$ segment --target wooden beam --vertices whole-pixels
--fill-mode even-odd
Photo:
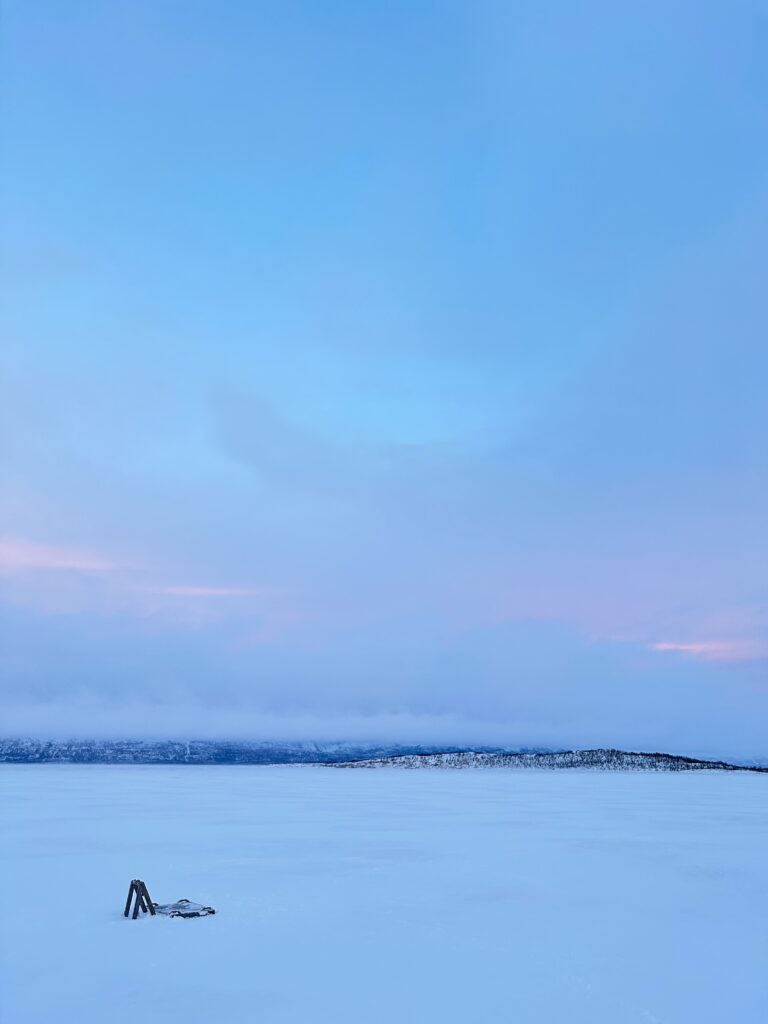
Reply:
[[[135,903],[132,917],[135,921],[138,917],[140,908],[142,901],[138,880],[137,879],[134,883]]]
[[[145,882],[139,880],[139,885],[142,890],[147,909],[151,916],[155,916],[156,913]]]
[[[128,894],[125,906],[124,915],[126,918],[129,916],[131,901],[134,891],[135,884],[135,880],[132,880],[129,886]]]

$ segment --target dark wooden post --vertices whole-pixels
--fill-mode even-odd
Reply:
[[[133,895],[136,882],[132,880],[129,886],[128,894],[125,906],[124,915],[126,918],[129,916],[131,901]]]
[[[155,916],[156,912],[145,882],[141,881],[139,883],[142,890],[147,909],[151,916]]]
[[[134,883],[135,900],[132,918],[134,920],[138,919],[140,909],[142,905],[142,899],[138,879]]]

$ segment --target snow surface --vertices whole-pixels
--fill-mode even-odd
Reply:
[[[482,1020],[608,1024],[696,1024],[768,1021],[768,777],[726,772],[655,773],[435,770],[370,772],[308,767],[4,766],[0,771],[0,1018],[2,1024],[120,1022],[382,1022],[441,1024]],[[217,916],[192,920],[121,917],[130,878],[142,877],[158,903],[185,897],[216,906]]]

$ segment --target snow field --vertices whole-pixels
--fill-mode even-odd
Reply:
[[[311,767],[19,766],[0,769],[0,1021],[4,1024],[35,1024],[145,1021],[279,1024],[303,1021],[445,1024],[482,1020],[608,1024],[764,1024],[768,1017],[768,776],[718,772],[652,773],[487,770],[354,771]],[[158,903],[185,897],[215,906],[217,916],[198,920],[122,919],[129,880],[142,877]]]

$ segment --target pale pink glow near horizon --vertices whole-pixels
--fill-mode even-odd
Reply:
[[[22,538],[5,536],[0,539],[0,571],[41,570],[46,571],[63,571],[67,570],[88,572],[109,571],[118,568],[117,563],[97,557],[83,551],[34,542]]]
[[[130,573],[128,577],[121,571],[129,568],[126,563],[104,558],[80,548],[69,548],[6,535],[0,539],[0,572],[7,575],[31,573],[109,573],[113,587],[124,594],[136,593],[197,601],[224,599],[249,599],[272,601],[286,598],[288,592],[274,587],[199,583],[195,584],[158,583],[137,586],[135,574]],[[650,650],[662,653],[673,653],[703,661],[716,662],[742,662],[764,658],[768,655],[768,646],[753,637],[742,636],[714,640],[659,641],[647,644]],[[574,622],[580,618],[558,592],[559,601],[546,601],[546,594],[540,594],[536,614],[529,608],[526,618],[539,617]],[[720,625],[741,627],[755,626],[754,613],[747,617],[743,611],[736,620],[732,612]],[[596,609],[592,608],[585,618],[595,618]],[[265,641],[261,632],[257,640],[257,644]],[[631,642],[642,642],[639,637],[632,637]],[[99,594],[99,602],[103,601],[103,594]],[[715,627],[716,621],[707,624]]]

